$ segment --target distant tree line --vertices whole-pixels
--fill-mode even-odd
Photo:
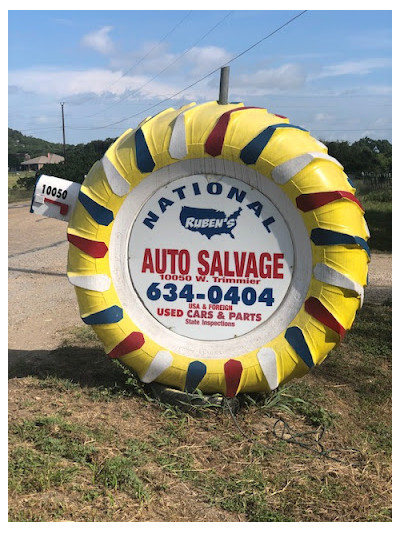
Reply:
[[[321,141],[327,146],[329,155],[337,159],[344,167],[346,173],[360,176],[367,173],[385,174],[391,172],[392,164],[392,144],[387,140],[374,140],[367,137],[352,143],[345,141]],[[93,164],[102,157],[108,148],[116,140],[109,138],[103,141],[98,140],[85,144],[81,144],[68,148],[66,155],[66,163],[60,163],[56,165],[45,165],[41,172],[81,183]]]
[[[17,171],[22,169],[21,164],[24,160],[27,154],[31,159],[49,153],[54,153],[59,155],[63,155],[63,145],[60,143],[54,143],[33,137],[24,135],[19,131],[8,128],[8,169]],[[70,146],[72,145],[67,145],[67,150]]]
[[[337,159],[344,167],[345,173],[354,175],[357,177],[362,177],[368,175],[382,176],[391,173],[392,169],[392,144],[387,140],[375,140],[365,137],[351,144],[347,141],[321,141],[327,146],[329,155]]]
[[[36,177],[42,174],[46,174],[75,182],[82,183],[85,177],[95,162],[102,158],[109,147],[116,139],[108,138],[104,140],[96,140],[86,144],[70,145],[66,150],[66,156],[65,161],[57,164],[46,164],[32,177],[22,177],[17,180],[17,185],[22,188],[31,189],[36,181]]]
[[[72,181],[82,183],[90,169],[97,160],[101,159],[109,147],[116,139],[108,138],[105,140],[96,140],[86,144],[81,144],[75,145],[66,150],[66,161],[58,164],[47,164],[42,167],[39,174],[46,174],[58,177]]]
[[[327,146],[329,155],[337,159],[344,167],[345,172],[356,177],[361,177],[369,175],[381,176],[392,172],[392,144],[387,140],[374,140],[366,137],[352,143],[345,141],[321,141]],[[72,181],[82,183],[93,164],[102,157],[109,147],[116,139],[108,138],[104,140],[95,140],[86,144],[68,145],[66,152],[66,161],[58,164],[45,164],[38,173],[51,175]],[[34,178],[20,178],[20,186],[30,188],[34,182]]]

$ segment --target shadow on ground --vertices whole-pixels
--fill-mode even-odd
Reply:
[[[100,348],[87,348],[76,346],[69,346],[50,351],[9,350],[9,379],[26,377],[30,376],[41,378],[51,377],[69,380],[84,387],[112,387],[116,385],[123,386],[127,378],[122,368],[112,363]]]

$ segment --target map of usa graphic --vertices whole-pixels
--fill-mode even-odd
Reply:
[[[209,239],[215,235],[228,234],[231,238],[235,238],[232,232],[237,224],[237,220],[243,208],[240,208],[229,216],[228,217],[224,211],[214,209],[198,208],[183,206],[180,215],[180,222],[185,229],[205,235]]]

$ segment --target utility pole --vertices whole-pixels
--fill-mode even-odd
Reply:
[[[60,105],[61,105],[62,117],[62,122],[63,140],[63,147],[64,161],[64,165],[66,161],[66,156],[65,137],[65,133],[64,114],[64,102],[61,102]]]
[[[223,105],[224,105],[228,104],[228,100],[229,78],[229,73],[230,67],[226,66],[221,68],[220,77],[220,84],[219,97],[218,104]]]

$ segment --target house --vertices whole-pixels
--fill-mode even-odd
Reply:
[[[46,155],[44,155],[21,162],[21,166],[26,170],[39,170],[46,164],[56,164],[64,161],[64,157],[56,154],[49,153]]]

